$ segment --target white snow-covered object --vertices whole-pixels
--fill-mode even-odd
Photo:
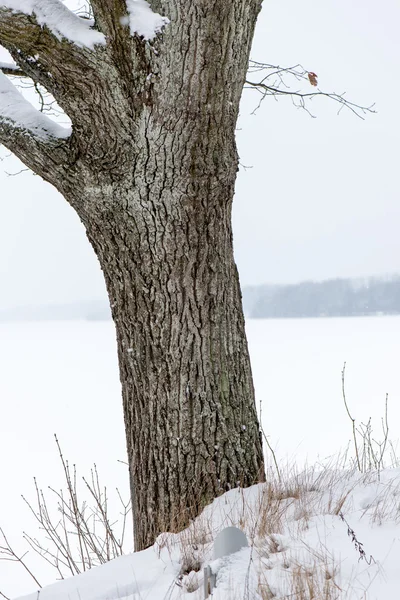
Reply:
[[[223,529],[216,537],[214,543],[213,554],[214,564],[206,566],[204,569],[204,598],[207,599],[214,589],[216,585],[216,577],[218,569],[215,569],[216,565],[220,565],[220,560],[230,555],[234,554],[243,548],[248,548],[248,541],[246,536],[239,528],[232,526]]]
[[[0,70],[0,123],[5,122],[11,124],[16,127],[43,140],[50,138],[68,138],[71,134],[71,129],[63,127],[49,118],[41,112],[35,109],[33,105],[28,102],[4,74]]]
[[[150,4],[145,0],[127,0],[128,17],[127,24],[129,24],[131,34],[141,36],[144,40],[149,41],[155,38],[165,25],[169,24],[170,20],[166,17],[154,12],[151,8]]]
[[[248,543],[245,533],[236,527],[232,526],[224,529],[217,535],[214,542],[213,559],[216,560],[237,552],[243,548],[248,547]]]
[[[68,9],[60,0],[0,0],[0,8],[8,8],[16,12],[20,12],[29,15],[34,15],[38,23],[42,26],[47,26],[54,35],[60,39],[65,38],[79,46],[93,49],[95,45],[105,45],[105,36],[100,32],[92,29],[93,21],[81,18]]]

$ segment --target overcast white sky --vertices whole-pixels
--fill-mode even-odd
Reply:
[[[327,100],[317,99],[311,105],[317,120],[294,108],[289,99],[267,99],[255,116],[251,114],[257,103],[256,95],[249,92],[244,95],[238,139],[241,162],[253,168],[240,171],[234,210],[234,225],[236,256],[243,284],[271,282],[293,282],[305,279],[321,279],[339,276],[359,276],[400,272],[400,204],[398,194],[400,118],[398,104],[400,93],[400,6],[397,0],[387,0],[384,5],[368,0],[304,0],[266,1],[260,17],[252,54],[253,59],[284,65],[299,63],[318,74],[321,90],[347,92],[349,98],[364,104],[375,102],[379,112],[362,121],[344,112],[337,116],[337,107]],[[47,184],[27,172],[12,178],[5,173],[20,170],[18,162],[11,158],[0,162],[0,309],[17,305],[73,302],[104,297],[105,291],[100,269],[78,219],[65,201]]]

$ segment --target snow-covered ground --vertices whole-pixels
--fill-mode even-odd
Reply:
[[[160,535],[154,546],[140,553],[121,557],[89,572],[47,587],[38,596],[37,591],[27,596],[26,600],[85,600],[152,600],[203,599],[203,566],[209,564],[218,579],[212,597],[216,600],[265,599],[322,600],[351,599],[398,600],[400,585],[400,532],[398,499],[400,492],[400,470],[382,472],[379,482],[374,476],[361,477],[355,474],[326,470],[321,472],[311,471],[306,475],[287,476],[284,483],[260,484],[246,490],[232,490],[209,506],[189,528],[180,534]],[[221,528],[234,524],[240,527],[247,535],[249,546],[228,557],[213,561],[213,540]]]
[[[1,397],[0,442],[0,524],[19,551],[24,547],[19,538],[24,529],[35,535],[35,528],[19,494],[33,498],[31,479],[35,475],[43,487],[62,483],[53,433],[57,433],[66,456],[86,474],[95,461],[110,491],[117,485],[126,496],[128,492],[126,467],[117,461],[126,457],[113,325],[108,322],[0,324]],[[276,482],[271,505],[286,509],[279,523],[267,511],[265,521],[270,523],[264,532],[260,531],[262,492],[259,486],[243,493],[232,492],[209,508],[202,522],[205,561],[210,557],[212,536],[222,524],[241,523],[255,543],[253,550],[243,550],[232,559],[234,569],[222,565],[214,598],[243,598],[245,581],[252,588],[260,585],[267,599],[280,590],[300,600],[298,585],[330,585],[333,597],[395,600],[399,595],[400,529],[397,525],[398,471],[386,471],[379,482],[326,471],[324,479],[313,485],[309,477],[290,484],[286,474],[283,491]],[[310,465],[343,449],[352,435],[341,397],[341,369],[347,360],[347,396],[353,416],[360,421],[375,417],[377,434],[384,409],[385,393],[389,393],[389,437],[395,441],[400,437],[400,373],[397,366],[400,353],[400,317],[379,318],[248,321],[247,326],[258,400],[263,400],[263,425],[281,464],[296,463],[300,469],[306,460]],[[181,568],[179,555],[183,547],[190,548],[190,533],[183,541],[173,536],[143,554],[119,559],[75,580],[60,584],[55,595],[43,590],[39,596],[43,600],[68,598],[85,600],[123,598],[174,598],[195,584],[184,577],[181,588],[175,582]],[[14,564],[0,561],[0,591],[13,597],[35,591],[35,584]],[[369,566],[358,554],[347,534],[347,526],[336,513],[342,497],[349,492],[342,512],[369,554],[378,562]],[[32,560],[43,585],[51,582],[55,575],[39,561]],[[247,512],[238,522],[235,501]],[[317,580],[310,581],[311,565],[317,564]],[[227,519],[221,519],[220,510],[228,511]],[[186,597],[201,598],[200,590]],[[262,560],[264,565],[261,575],[257,574]]]

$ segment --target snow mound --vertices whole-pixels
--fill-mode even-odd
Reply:
[[[336,599],[374,599],[399,600],[400,572],[398,567],[400,556],[400,470],[387,470],[379,474],[360,475],[353,472],[324,469],[313,469],[292,474],[279,480],[271,475],[268,482],[245,489],[233,489],[217,499],[185,530],[178,534],[166,533],[159,536],[152,547],[142,552],[122,557],[86,573],[41,589],[40,600],[124,600],[141,599],[162,600],[189,599],[198,600],[203,598],[203,567],[209,564],[216,575],[216,585],[212,600],[230,600],[245,598],[257,600],[290,598],[305,600],[313,598]],[[250,545],[227,557],[212,561],[213,540],[220,530],[233,525],[243,530]],[[24,600],[37,600],[39,594],[35,591]]]
[[[72,12],[59,0],[0,0],[0,7],[8,8],[16,12],[21,12],[28,15],[34,15],[38,23],[42,26],[46,25],[51,30],[54,35],[60,39],[65,38],[79,46],[93,49],[95,45],[101,45],[105,44],[105,38],[103,34],[91,28],[94,22],[88,19],[83,19]]]

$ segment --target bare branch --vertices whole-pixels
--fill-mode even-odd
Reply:
[[[9,542],[2,528],[0,528],[0,533],[4,541],[5,546],[0,546],[0,560],[8,560],[12,562],[16,562],[20,563],[39,587],[40,588],[42,587],[39,582],[35,576],[23,560],[27,553],[25,552],[21,557],[16,553]]]
[[[364,119],[364,115],[368,113],[375,113],[374,104],[367,106],[360,105],[350,101],[345,97],[345,93],[340,94],[321,91],[319,88],[311,92],[304,92],[298,89],[292,89],[292,85],[293,81],[297,83],[303,81],[315,88],[317,85],[317,77],[315,73],[306,70],[299,64],[288,67],[283,67],[255,61],[250,61],[249,68],[249,76],[245,83],[245,87],[258,91],[261,96],[259,103],[256,110],[267,96],[273,96],[275,99],[280,96],[289,96],[296,107],[304,109],[310,116],[314,117],[309,108],[308,102],[314,98],[320,96],[325,97],[333,101],[339,105],[338,113],[344,108],[349,110],[359,118]],[[261,78],[256,81],[249,80],[250,75],[255,73],[260,74]]]

